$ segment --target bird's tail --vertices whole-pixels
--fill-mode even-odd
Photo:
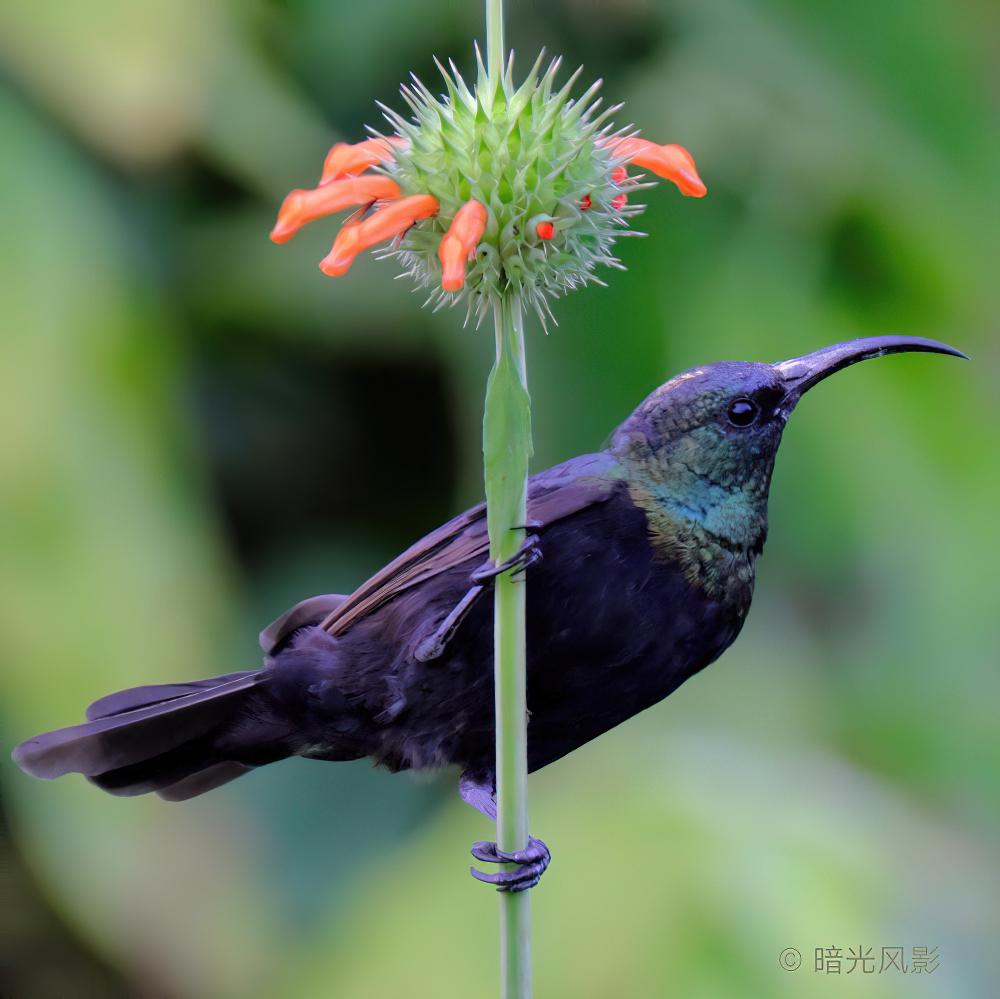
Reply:
[[[185,800],[224,784],[260,765],[291,755],[283,732],[264,722],[254,704],[266,679],[264,671],[245,671],[194,682],[133,688],[104,697],[88,707],[86,723],[39,735],[16,746],[12,758],[27,773],[47,780],[72,772],[80,773],[112,794],[130,796],[154,791],[167,800]]]

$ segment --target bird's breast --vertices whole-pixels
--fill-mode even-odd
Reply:
[[[609,504],[559,531],[547,541],[544,573],[529,578],[528,697],[531,722],[529,729],[529,759],[535,770],[668,696],[679,685],[717,658],[736,639],[749,607],[753,584],[753,560],[728,551],[721,554],[707,544],[684,560],[657,546],[647,518],[633,505],[620,502],[617,507]],[[548,553],[565,542],[571,554],[553,559]]]

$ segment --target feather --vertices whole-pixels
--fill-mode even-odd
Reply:
[[[157,793],[162,799],[172,802],[184,801],[200,795],[251,772],[255,768],[240,763],[225,761],[208,767],[164,788],[157,789]]]
[[[333,636],[343,634],[350,626],[407,590],[467,562],[481,562],[490,556],[484,504],[479,504],[429,534],[412,546],[342,601],[323,620],[321,626]],[[573,459],[532,477],[529,487],[528,518],[541,530],[554,523],[610,498],[619,482],[622,472],[616,460],[606,452]]]
[[[299,628],[311,624],[317,624],[344,602],[347,598],[340,594],[323,594],[306,599],[296,604],[260,632],[259,639],[260,645],[266,655],[273,655],[279,646]]]
[[[171,684],[141,686],[120,691],[107,695],[92,703],[86,710],[86,718],[91,721],[131,711],[181,697],[202,690],[210,689],[246,675],[245,671],[239,671],[207,679]]]
[[[156,757],[204,735],[230,718],[244,702],[249,692],[261,683],[266,675],[262,672],[244,672],[235,678],[202,690],[44,734],[23,742],[14,749],[13,758],[22,769],[33,776],[50,779],[72,772],[95,776]]]

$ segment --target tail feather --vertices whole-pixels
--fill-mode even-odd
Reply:
[[[224,731],[187,743],[163,754],[88,778],[94,784],[113,795],[130,797],[155,792],[168,801],[188,800],[247,773],[259,766],[286,758],[291,753],[283,739],[264,740],[248,751],[253,759],[241,763],[226,757],[235,750],[228,743],[228,731]]]
[[[225,761],[209,766],[165,787],[157,789],[157,794],[166,801],[175,802],[188,800],[221,786],[252,771],[255,767],[232,761]]]
[[[51,779],[73,771],[96,778],[161,757],[190,743],[197,746],[200,740],[236,718],[253,690],[265,680],[263,672],[245,672],[208,681],[209,686],[179,695],[177,689],[195,685],[172,685],[158,689],[167,691],[166,698],[157,695],[156,688],[137,688],[103,699],[91,707],[102,715],[84,723],[47,733],[25,741],[14,749],[13,758],[22,770],[36,777]],[[176,780],[221,761],[216,758],[189,759],[187,769],[177,773]],[[135,708],[123,707],[135,703]]]
[[[238,671],[207,679],[173,684],[143,686],[122,690],[103,697],[89,705],[85,713],[87,720],[96,720],[160,703],[203,690],[207,690],[248,675],[246,671]]]
[[[116,796],[134,796],[161,790],[190,777],[193,772],[199,772],[219,761],[209,739],[204,737],[179,746],[159,755],[95,775],[88,776],[88,780],[105,791]]]
[[[168,801],[181,801],[207,792],[259,767],[298,754],[330,760],[357,759],[366,753],[350,703],[327,683],[337,660],[336,641],[320,629],[308,627],[308,621],[342,598],[327,595],[307,602],[280,620],[267,636],[270,651],[264,669],[226,674],[205,680],[132,688],[107,695],[89,706],[85,723],[39,735],[18,745],[11,754],[23,771],[47,780],[75,771],[113,795],[128,796],[155,792]],[[317,719],[316,690],[322,690],[321,712],[344,718]]]

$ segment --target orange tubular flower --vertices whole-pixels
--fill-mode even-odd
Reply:
[[[319,185],[326,184],[341,177],[358,175],[370,167],[394,159],[394,148],[408,146],[407,140],[399,136],[391,136],[383,138],[373,138],[354,144],[336,143],[326,156]]]
[[[382,174],[362,177],[349,177],[333,181],[314,189],[292,191],[285,199],[279,211],[277,221],[270,235],[272,241],[279,244],[287,242],[305,224],[348,207],[366,205],[378,200],[398,198],[401,192],[396,182]]]
[[[319,265],[325,275],[338,276],[346,273],[359,253],[366,249],[401,235],[417,222],[435,215],[439,209],[438,200],[429,195],[414,195],[392,201],[364,220],[346,225],[338,235],[330,252]]]
[[[641,168],[673,182],[685,196],[702,198],[707,192],[707,188],[698,175],[694,160],[684,147],[674,144],[661,145],[636,137],[611,140],[608,145],[616,155]]]
[[[443,270],[441,283],[443,290],[452,292],[461,290],[465,284],[466,262],[474,253],[485,230],[487,219],[487,208],[479,201],[473,199],[466,202],[455,215],[448,230],[441,241],[438,252]]]

